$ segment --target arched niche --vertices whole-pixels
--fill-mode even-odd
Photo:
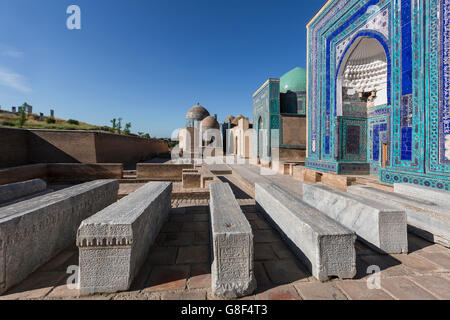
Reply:
[[[345,116],[348,109],[354,116],[355,113],[363,115],[367,113],[367,108],[388,104],[390,99],[390,64],[389,51],[381,36],[372,36],[368,33],[361,35],[357,35],[347,48],[338,68],[336,80],[336,116]]]

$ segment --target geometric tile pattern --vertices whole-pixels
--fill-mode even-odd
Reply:
[[[308,154],[307,165],[321,170],[339,170],[339,163],[345,163],[346,151],[360,151],[354,145],[342,146],[346,137],[343,124],[336,113],[336,77],[340,64],[353,40],[364,31],[364,36],[379,37],[385,44],[388,66],[388,104],[367,111],[367,134],[366,161],[373,165],[379,165],[381,160],[380,148],[382,143],[388,143],[387,168],[380,170],[380,179],[391,184],[397,178],[439,188],[447,186],[450,173],[450,0],[333,0],[308,24]],[[354,112],[357,119],[362,117],[355,108]]]

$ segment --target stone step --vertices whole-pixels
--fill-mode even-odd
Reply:
[[[387,184],[385,184],[381,182],[375,181],[372,179],[370,179],[362,177],[356,177],[356,179],[349,184],[352,185],[364,185],[368,186],[387,191],[393,192],[394,190],[395,189],[391,186]]]

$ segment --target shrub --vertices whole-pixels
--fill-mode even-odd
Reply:
[[[70,119],[66,121],[68,123],[74,125],[79,125],[79,121],[78,120]]]
[[[1,125],[6,126],[14,126],[16,125],[12,122],[8,121],[3,121],[2,120]]]
[[[56,121],[53,117],[50,117],[46,118],[47,125],[48,124],[52,124],[56,123]]]
[[[19,109],[18,125],[21,129],[25,123],[27,119],[26,110],[25,112],[26,103],[21,107]]]

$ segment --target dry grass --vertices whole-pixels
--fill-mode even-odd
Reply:
[[[69,130],[100,130],[100,127],[85,123],[81,122],[77,125],[67,123],[66,120],[55,118],[56,122],[50,124],[45,121],[49,117],[44,117],[44,121],[38,121],[39,116],[34,114],[28,116],[27,120],[22,128],[29,129],[46,129]],[[0,127],[13,127],[18,128],[18,116],[13,114],[0,113]]]

